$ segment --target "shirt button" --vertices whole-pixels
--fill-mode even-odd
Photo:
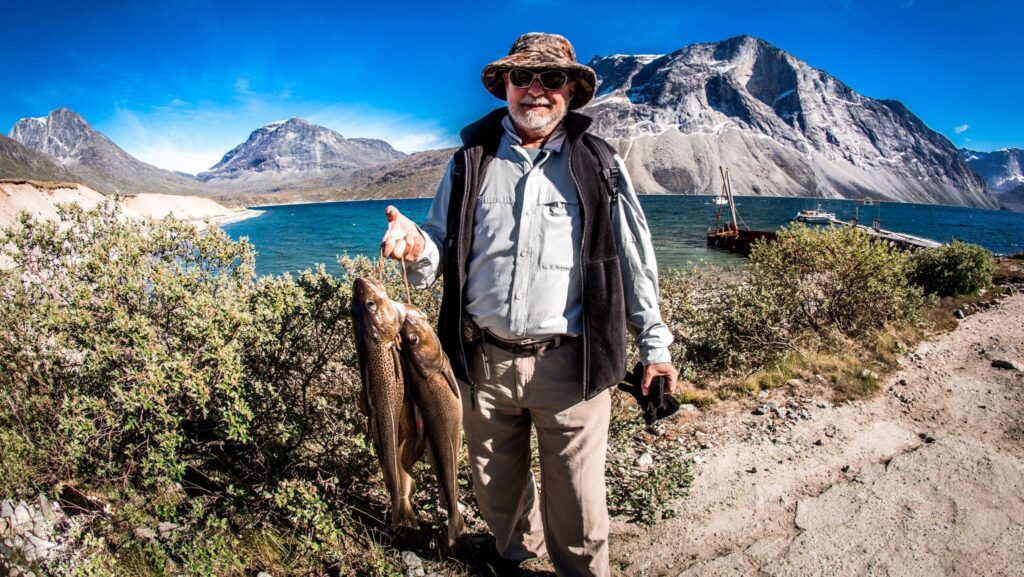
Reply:
[[[522,250],[520,253],[521,258],[522,257],[526,257],[528,253],[526,250]]]

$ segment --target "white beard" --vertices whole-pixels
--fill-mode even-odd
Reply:
[[[536,131],[559,122],[565,117],[567,111],[564,106],[554,106],[550,99],[544,96],[534,99],[525,95],[520,101],[518,106],[508,105],[509,112],[516,124],[526,130]],[[525,106],[534,104],[548,105],[550,108],[541,111],[521,110]]]

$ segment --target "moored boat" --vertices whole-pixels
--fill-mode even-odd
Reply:
[[[706,236],[708,247],[723,249],[746,255],[750,253],[752,244],[759,239],[768,242],[775,239],[776,233],[772,231],[762,231],[752,230],[737,214],[729,177],[727,170],[720,166],[723,182],[723,187],[721,193],[715,202],[719,207],[717,212],[715,225],[709,228]],[[727,205],[730,210],[729,219],[723,223],[723,211]]]
[[[792,220],[809,224],[829,224],[837,219],[835,213],[829,212],[822,210],[819,204],[815,209],[809,210],[800,210]]]

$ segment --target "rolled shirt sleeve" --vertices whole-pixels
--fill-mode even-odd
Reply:
[[[427,220],[418,227],[425,240],[424,248],[419,258],[407,265],[407,273],[410,284],[417,288],[425,288],[433,284],[438,276],[442,256],[441,252],[446,234],[447,214],[450,195],[452,176],[454,168],[454,158],[449,163],[437,190],[428,213]]]
[[[649,228],[623,161],[619,155],[614,156],[620,174],[618,182],[619,196],[612,209],[612,225],[616,238],[627,312],[627,325],[640,351],[641,360],[644,365],[671,361],[669,346],[674,341],[671,332],[662,320],[658,300],[658,271]]]

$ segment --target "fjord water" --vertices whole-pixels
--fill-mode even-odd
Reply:
[[[381,238],[386,228],[385,207],[391,203],[416,222],[425,220],[431,199],[403,199],[399,200],[355,201],[259,207],[263,214],[251,219],[223,226],[232,238],[248,237],[257,252],[257,272],[262,275],[298,271],[322,262],[330,273],[339,273],[336,256],[344,254],[376,256]],[[881,218],[883,228],[945,242],[956,239],[981,245],[998,254],[1024,252],[1024,213],[932,205],[893,203],[865,206],[855,201],[756,197],[738,197],[737,210],[743,221],[755,230],[775,230],[789,221],[798,211],[819,206],[842,219],[849,219],[859,212],[859,223],[869,225],[874,218]],[[714,222],[718,208],[708,196],[659,196],[641,196],[641,203],[651,231],[660,268],[685,267],[704,261],[722,265],[740,262],[736,256],[706,247],[705,232]]]

